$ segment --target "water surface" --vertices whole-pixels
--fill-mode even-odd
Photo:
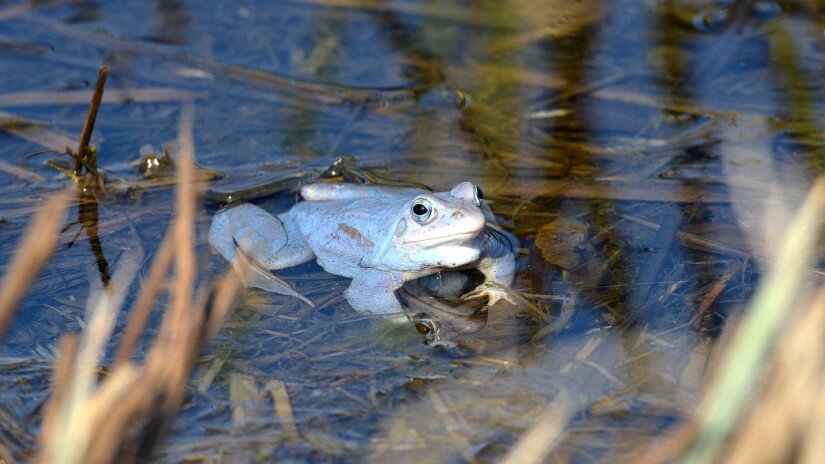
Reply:
[[[129,164],[175,140],[182,104],[193,101],[197,164],[230,176],[253,172],[283,172],[283,166],[326,166],[341,155],[354,155],[359,166],[391,178],[445,190],[466,179],[480,185],[503,226],[522,240],[516,288],[536,309],[491,309],[487,329],[461,341],[473,349],[461,358],[425,345],[414,327],[355,313],[339,295],[349,283],[312,263],[279,273],[320,306],[313,311],[292,298],[247,292],[197,364],[182,413],[156,457],[176,463],[183,459],[419,462],[499,459],[545,410],[562,412],[567,426],[550,459],[561,462],[632,461],[648,442],[664,433],[693,408],[711,346],[729,318],[740,316],[771,256],[772,245],[814,176],[822,173],[822,16],[805,2],[576,1],[370,2],[319,0],[223,2],[147,2],[42,1],[0,3],[0,158],[9,167],[27,167],[29,175],[0,171],[0,263],[7,264],[38,201],[68,181],[35,152],[65,149],[62,139],[20,136],[11,122],[15,117],[41,121],[49,131],[77,140],[99,65],[111,67],[106,97],[92,140],[109,175],[139,178]],[[84,328],[86,294],[101,281],[100,259],[115,268],[122,253],[140,246],[150,258],[174,214],[172,189],[152,188],[100,198],[100,243],[68,229],[56,254],[32,287],[0,349],[0,440],[20,458],[32,450],[59,334]],[[219,274],[225,263],[209,252],[204,233],[218,205],[204,200],[197,221],[198,279],[204,284]],[[302,441],[290,445],[265,385],[274,378],[286,385]],[[288,192],[255,201],[275,212],[285,211],[298,198]]]

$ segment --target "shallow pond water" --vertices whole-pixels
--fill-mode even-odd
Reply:
[[[490,307],[484,330],[460,337],[461,355],[427,346],[415,327],[354,312],[340,295],[349,283],[311,263],[277,273],[318,305],[312,310],[297,300],[255,291],[244,292],[222,330],[197,361],[182,413],[156,453],[157,460],[404,462],[494,461],[505,455],[526,429],[551,412],[559,416],[565,429],[549,458],[552,462],[631,461],[693,408],[713,342],[729,318],[741,315],[763,270],[771,263],[772,246],[814,176],[823,172],[823,18],[815,2],[631,0],[521,0],[468,2],[314,0],[157,2],[40,1],[0,3],[0,263],[7,265],[39,200],[69,181],[44,161],[77,141],[99,65],[111,71],[92,141],[108,174],[133,184],[141,178],[131,164],[175,141],[182,105],[193,103],[196,160],[202,170],[223,173],[215,187],[247,177],[297,179],[302,168],[318,173],[344,154],[355,157],[357,169],[443,191],[466,179],[481,185],[501,224],[521,240],[515,288],[525,300],[520,307]],[[73,226],[62,235],[60,248],[32,286],[0,348],[0,441],[18,458],[32,452],[59,334],[84,328],[86,295],[129,249],[143,248],[142,280],[173,216],[173,189],[149,185],[100,197],[97,241]],[[203,199],[197,218],[198,282],[203,285],[217,276],[226,263],[209,251],[205,233],[219,203]],[[273,407],[272,388],[287,390],[300,440],[294,441]],[[284,211],[298,199],[293,189],[254,200],[274,212]],[[129,313],[122,313],[111,346],[115,347]],[[126,302],[127,309],[139,290],[135,283]],[[152,315],[149,332],[156,330],[160,315]]]

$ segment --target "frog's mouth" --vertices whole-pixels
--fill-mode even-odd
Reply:
[[[480,229],[479,231],[467,232],[450,233],[442,235],[436,236],[408,237],[401,241],[407,243],[413,243],[424,246],[436,246],[451,243],[462,243],[471,241],[478,236]]]
[[[479,235],[484,228],[483,222],[479,227],[474,227],[470,229],[460,230],[449,230],[439,234],[428,233],[420,234],[412,234],[402,238],[400,242],[407,243],[413,243],[424,246],[435,246],[442,245],[446,243],[462,243],[471,241]]]

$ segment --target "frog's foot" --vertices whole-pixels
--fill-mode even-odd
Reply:
[[[290,287],[289,284],[262,267],[248,256],[239,246],[236,250],[237,256],[233,262],[233,266],[238,273],[246,287],[250,287],[259,288],[268,292],[294,297],[302,301],[311,307],[315,307],[314,303]]]
[[[492,282],[486,282],[479,285],[473,290],[463,295],[462,299],[466,300],[482,298],[486,297],[488,300],[487,306],[493,306],[499,301],[504,300],[513,305],[517,304],[511,289]]]

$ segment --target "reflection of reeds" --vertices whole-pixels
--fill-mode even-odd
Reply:
[[[147,458],[154,445],[169,426],[183,400],[188,377],[201,347],[217,331],[240,283],[234,274],[229,274],[195,297],[193,293],[195,280],[194,225],[197,196],[193,183],[194,172],[192,132],[192,107],[186,106],[182,115],[179,139],[181,152],[176,220],[160,248],[147,281],[143,286],[113,368],[100,381],[98,369],[118,311],[139,268],[139,251],[122,258],[109,286],[89,296],[87,327],[83,333],[64,335],[59,342],[59,358],[55,366],[52,394],[44,409],[38,456],[38,462],[127,462]],[[66,192],[55,197],[35,218],[0,289],[0,334],[5,327],[31,280],[46,260],[54,246],[72,193]],[[130,361],[134,347],[151,308],[173,263],[175,271],[170,305],[162,321],[159,333],[142,363]]]

